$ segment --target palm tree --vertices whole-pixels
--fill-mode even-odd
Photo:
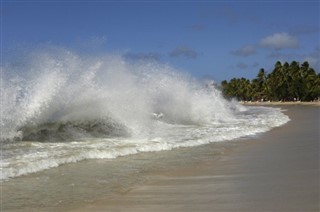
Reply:
[[[263,68],[260,69],[256,77],[251,81],[245,78],[234,78],[229,81],[223,80],[221,86],[223,92],[226,97],[231,98],[235,97],[239,100],[280,100],[282,101],[287,100],[297,100],[308,101],[320,98],[320,74],[318,74],[310,67],[308,62],[304,62],[300,67],[299,62],[293,61],[290,64],[286,62],[282,65],[280,61],[275,62],[274,70],[268,75]]]

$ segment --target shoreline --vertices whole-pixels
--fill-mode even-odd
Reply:
[[[19,177],[2,183],[1,207],[5,211],[75,211],[79,212],[98,211],[205,211],[319,211],[319,131],[319,107],[300,105],[282,105],[283,112],[292,119],[286,124],[259,135],[229,141],[213,143],[189,148],[179,148],[167,151],[144,153],[117,158],[117,160],[86,160],[81,162],[67,164],[41,172]]]
[[[280,102],[282,101],[274,102],[248,102],[240,101],[239,103],[243,105],[248,105],[248,106],[252,105],[269,106],[280,106],[295,105],[312,106],[319,106],[320,108],[320,101],[310,102],[298,102],[300,101],[292,102]]]
[[[312,107],[304,105],[300,106],[283,105],[286,114],[290,117],[291,121],[285,125],[274,129],[258,137],[250,138],[237,142],[218,158],[210,157],[202,157],[198,163],[165,171],[158,171],[150,173],[146,182],[128,191],[109,198],[101,198],[93,202],[74,206],[69,211],[177,211],[319,211],[319,135],[317,131],[319,124],[318,119],[319,111],[317,107]],[[210,144],[206,146],[207,150],[206,154],[210,154]]]

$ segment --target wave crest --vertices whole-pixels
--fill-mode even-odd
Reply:
[[[53,48],[32,53],[19,64],[9,64],[3,67],[2,92],[1,100],[2,104],[1,129],[2,139],[20,138],[24,140],[54,140],[96,136],[124,135],[139,136],[150,133],[150,125],[155,121],[152,117],[152,113],[164,113],[163,121],[172,124],[203,124],[215,121],[227,120],[233,116],[234,105],[223,99],[220,92],[213,87],[205,86],[186,74],[181,73],[169,66],[156,63],[140,62],[134,63],[126,61],[121,55],[106,55],[93,57],[82,56],[65,49]],[[97,128],[90,132],[92,125],[96,120],[100,120]],[[109,120],[113,120],[110,126]],[[105,127],[105,132],[101,129]]]

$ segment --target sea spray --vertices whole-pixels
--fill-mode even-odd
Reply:
[[[223,98],[220,91],[210,84],[205,84],[166,65],[147,61],[129,62],[120,55],[114,55],[84,56],[66,49],[56,48],[50,48],[39,51],[32,52],[18,63],[7,64],[2,68],[1,91],[1,107],[2,179],[8,178],[39,171],[66,163],[75,162],[87,159],[112,158],[141,152],[167,150],[180,147],[187,147],[228,140],[264,132],[272,128],[286,123],[288,119],[279,109],[269,108],[247,108],[240,105],[236,102],[229,102]],[[155,114],[161,114],[161,118],[155,118]]]
[[[15,67],[10,65],[4,69],[4,81],[2,91],[3,120],[2,133],[3,138],[23,137],[24,129],[34,128],[38,126],[50,126],[50,123],[59,123],[64,124],[72,122],[78,122],[77,126],[81,126],[81,122],[100,120],[100,122],[109,121],[125,127],[132,135],[144,133],[152,120],[151,113],[158,112],[165,114],[164,120],[171,123],[180,124],[202,124],[211,122],[215,119],[223,120],[232,116],[232,111],[227,107],[227,103],[213,87],[209,89],[190,77],[177,72],[169,66],[152,63],[128,63],[121,56],[113,55],[102,56],[94,58],[80,56],[65,50],[60,50],[57,54],[57,50],[53,52],[41,52],[37,54],[31,54],[28,64]],[[6,75],[14,70],[17,75],[10,78]],[[72,126],[68,124],[71,131]],[[82,136],[78,134],[77,138]]]

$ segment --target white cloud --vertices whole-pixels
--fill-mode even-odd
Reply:
[[[255,46],[248,45],[246,46],[245,46],[241,48],[231,52],[231,54],[238,56],[241,56],[246,57],[252,55],[256,53],[256,51],[254,47]]]
[[[287,33],[276,33],[274,34],[262,39],[260,43],[261,46],[267,48],[272,48],[277,50],[291,48],[295,48],[299,47],[299,43],[297,39]]]

